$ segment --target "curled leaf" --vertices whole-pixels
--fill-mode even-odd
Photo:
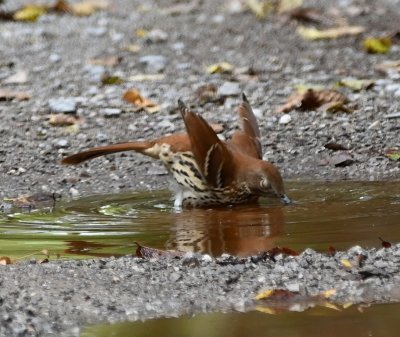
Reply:
[[[297,92],[291,95],[287,100],[285,104],[277,108],[276,112],[279,113],[284,112],[288,112],[294,109],[307,110],[314,110],[328,103],[327,109],[334,107],[339,107],[343,108],[344,104],[348,101],[347,97],[338,91],[325,89],[323,90],[317,90],[309,89],[305,92]]]
[[[307,40],[333,39],[345,36],[353,35],[357,35],[363,33],[366,29],[362,26],[344,26],[323,30],[319,30],[315,28],[312,28],[301,26],[297,28],[297,33],[303,38]]]
[[[154,113],[158,111],[159,111],[160,107],[159,105],[148,99],[143,97],[139,91],[140,90],[134,89],[128,89],[123,95],[123,99],[128,102],[131,103],[141,109],[145,110],[149,113]]]

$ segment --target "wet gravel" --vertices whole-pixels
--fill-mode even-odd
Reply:
[[[400,148],[400,72],[383,73],[376,70],[377,65],[387,60],[399,59],[400,46],[396,40],[388,54],[367,55],[360,45],[366,36],[382,36],[398,32],[399,0],[321,2],[305,1],[306,6],[329,6],[323,10],[330,15],[341,14],[350,24],[367,26],[367,32],[359,36],[314,42],[302,40],[295,31],[300,24],[283,16],[274,16],[264,21],[256,20],[252,13],[229,11],[228,1],[200,0],[192,11],[171,14],[171,8],[180,3],[172,0],[154,1],[119,0],[113,2],[112,8],[83,18],[67,15],[47,14],[34,23],[0,22],[0,89],[27,91],[32,97],[26,101],[0,101],[0,198],[44,192],[58,192],[65,198],[94,193],[115,193],[136,189],[154,189],[167,187],[166,172],[160,164],[137,154],[122,154],[99,159],[79,167],[61,167],[58,162],[62,157],[88,147],[133,139],[152,138],[184,129],[176,109],[177,98],[182,98],[210,121],[224,124],[227,136],[236,126],[235,107],[240,100],[240,92],[244,91],[255,109],[262,132],[265,157],[280,168],[285,179],[340,180],[344,179],[365,180],[400,179],[400,164],[384,156],[386,150]],[[251,258],[242,260],[227,256],[218,260],[201,259],[198,266],[186,265],[182,260],[144,261],[132,258],[55,262],[39,265],[26,262],[3,267],[0,279],[0,336],[78,336],[80,328],[90,323],[138,319],[219,310],[246,310],[253,306],[252,298],[261,288],[282,287],[313,293],[332,288],[339,290],[332,300],[340,302],[365,302],[399,300],[399,272],[400,246],[362,252],[367,258],[364,265],[347,269],[340,263],[340,254],[356,260],[360,253],[358,248],[330,257],[306,250],[300,257],[283,257],[274,262]],[[354,112],[344,113],[290,111],[285,118],[275,112],[299,83],[314,83],[330,87],[345,77],[375,80],[372,89],[353,92],[347,88],[339,88],[350,99]],[[135,88],[162,106],[156,114],[134,111],[133,107],[120,98],[128,88]],[[252,67],[258,72],[258,79],[222,74],[207,74],[206,67],[223,60],[237,68]],[[49,125],[48,118],[50,112],[78,116],[81,122],[78,131]],[[226,99],[201,105],[194,92],[203,84],[213,84]],[[122,61],[114,66],[94,65],[88,60],[118,55]],[[348,147],[344,161],[334,152],[324,147],[329,141]],[[124,78],[124,84],[102,86],[101,79],[106,73]],[[11,9],[32,1],[7,1],[1,7]],[[139,80],[137,75],[160,75],[156,80]],[[146,39],[137,35],[140,29],[151,31]],[[135,53],[127,50],[131,44],[141,48]]]
[[[0,294],[1,336],[78,336],[83,326],[90,324],[175,316],[218,311],[244,311],[253,309],[262,302],[253,299],[262,290],[283,289],[298,293],[307,298],[335,288],[336,292],[328,301],[336,304],[377,303],[400,300],[400,244],[391,248],[365,250],[360,247],[354,247],[346,252],[338,252],[333,256],[321,254],[309,249],[297,256],[277,255],[272,259],[263,255],[246,258],[239,258],[227,255],[216,259],[206,256],[188,254],[179,259],[146,260],[130,257],[76,261],[54,262],[43,264],[27,262],[2,267]],[[300,300],[297,306],[304,305],[306,300]],[[342,261],[349,261],[350,266]]]

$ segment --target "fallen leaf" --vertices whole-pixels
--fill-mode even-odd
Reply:
[[[330,289],[328,290],[327,290],[321,293],[322,296],[326,298],[330,298],[331,297],[337,293],[336,289]]]
[[[34,208],[36,207],[38,203],[50,203],[54,204],[61,199],[61,195],[57,193],[35,193],[37,194],[29,195],[24,195],[14,198],[8,198],[4,199],[12,202],[14,207],[27,208]]]
[[[149,32],[149,31],[145,29],[140,28],[136,30],[135,33],[138,38],[146,38],[148,36]]]
[[[120,77],[115,75],[105,74],[104,74],[101,79],[101,83],[104,85],[116,85],[121,84],[125,81]]]
[[[21,91],[10,90],[0,89],[0,101],[4,101],[16,99],[20,101],[28,100],[30,99],[30,95],[27,92]]]
[[[356,92],[360,91],[364,89],[369,89],[373,87],[375,82],[372,80],[364,80],[349,78],[347,79],[343,79],[338,82],[337,81],[337,86],[340,87],[347,87],[351,89]]]
[[[213,64],[207,67],[207,71],[209,74],[213,74],[218,73],[228,74],[232,73],[232,72],[234,68],[232,65],[226,62],[221,62],[219,63]]]
[[[161,14],[166,15],[176,15],[187,14],[195,10],[199,6],[200,2],[200,0],[194,0],[190,2],[187,1],[170,6],[164,8],[160,10]]]
[[[39,264],[44,264],[49,262],[49,259],[47,258],[43,259],[38,261]]]
[[[139,243],[135,242],[136,246],[137,244],[136,256],[145,259],[157,259],[176,258],[180,258],[186,253],[179,251],[166,251],[153,248],[140,245]]]
[[[0,265],[5,265],[12,264],[12,260],[7,256],[3,256],[1,257],[0,258]]]
[[[363,41],[363,46],[364,50],[368,53],[375,54],[385,54],[389,51],[392,44],[391,39],[387,37],[383,37],[385,38],[368,38],[364,40]]]
[[[398,149],[389,149],[385,152],[385,156],[391,160],[394,161],[399,161],[400,159],[400,150]]]
[[[259,300],[269,298],[267,299],[280,300],[286,300],[295,296],[299,294],[298,292],[292,292],[286,289],[269,289],[264,291],[263,291],[257,295],[256,295],[254,299]]]
[[[90,59],[88,63],[92,64],[93,65],[99,65],[111,67],[118,65],[122,60],[122,57],[120,56],[108,56],[110,57],[98,58],[94,59]]]
[[[381,71],[385,73],[392,72],[399,72],[400,74],[400,60],[389,60],[391,61],[386,61],[374,67],[379,71]]]
[[[87,0],[80,2],[71,4],[72,11],[74,15],[79,16],[88,16],[99,10],[104,10],[108,8],[110,4],[106,1],[102,0]]]
[[[337,253],[335,252],[337,252],[335,247],[331,246],[329,246],[328,249],[328,255],[333,256]]]
[[[319,23],[323,21],[323,18],[320,10],[316,8],[308,7],[299,7],[292,10],[287,13],[291,19],[292,19],[303,22],[312,23]]]
[[[336,104],[342,107],[349,100],[343,94],[337,91],[333,90],[323,89],[325,90],[317,90],[309,89],[305,92],[296,92],[290,96],[285,104],[277,108],[276,113],[288,112],[294,109],[307,110],[314,110],[326,104],[330,104],[327,108]]]
[[[80,118],[78,116],[62,114],[54,114],[49,116],[49,120],[48,121],[50,125],[57,126],[70,126],[76,124],[80,122]]]
[[[204,104],[209,102],[213,102],[219,99],[218,98],[217,92],[218,90],[216,86],[212,84],[206,84],[199,87],[195,90],[195,94],[200,104]]]
[[[13,15],[13,19],[16,21],[25,21],[32,22],[36,21],[39,17],[45,13],[46,13],[46,9],[44,6],[36,5],[26,5],[26,6],[16,11]]]
[[[336,143],[328,142],[330,143],[325,144],[324,147],[331,150],[335,151],[344,150],[348,150],[348,148],[340,144]]]
[[[340,261],[342,265],[343,266],[347,268],[352,268],[353,266],[349,260],[347,259],[341,259]]]
[[[148,113],[154,113],[158,111],[159,111],[160,107],[159,105],[150,100],[143,97],[137,89],[129,89],[124,93],[122,98],[126,101],[133,104],[139,108],[141,109],[145,109]]]
[[[42,253],[47,257],[51,256],[50,255],[49,251],[47,249],[43,249],[41,252]]]
[[[386,248],[390,248],[392,245],[390,242],[383,240],[380,236],[379,238],[381,241],[382,247]]]
[[[143,48],[140,45],[136,44],[132,44],[125,46],[123,49],[132,53],[137,53]]]
[[[319,30],[315,28],[312,28],[301,26],[297,28],[297,33],[303,38],[307,40],[333,39],[345,36],[353,35],[357,35],[362,33],[367,29],[362,26],[342,26],[334,28],[323,30]]]
[[[246,0],[246,4],[250,10],[251,11],[255,14],[256,18],[260,19],[265,18],[268,14],[272,12],[274,7],[271,2],[266,1],[250,0]]]
[[[17,71],[14,75],[12,75],[4,80],[3,83],[6,84],[23,84],[27,82],[28,80],[28,74],[26,71],[22,70],[19,70],[21,71]]]
[[[295,10],[295,9],[300,7],[303,3],[303,0],[280,0],[277,2],[277,6],[276,11],[279,13],[283,13]]]

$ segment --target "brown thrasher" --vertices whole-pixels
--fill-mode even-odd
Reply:
[[[238,109],[239,116],[242,123],[242,130],[235,132],[230,140],[225,142],[220,140],[210,125],[200,116],[189,110],[182,101],[178,100],[179,108],[186,127],[187,133],[178,133],[147,141],[134,141],[93,148],[61,159],[62,164],[77,164],[96,157],[123,151],[135,151],[162,161],[177,183],[178,187],[175,193],[175,207],[194,207],[255,202],[262,196],[278,196],[285,204],[290,203],[290,199],[285,194],[282,178],[277,168],[272,164],[262,159],[262,154],[259,128],[251,107],[244,93],[243,100]]]

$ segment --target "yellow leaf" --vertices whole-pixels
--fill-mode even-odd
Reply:
[[[344,79],[340,80],[337,84],[338,87],[347,87],[357,92],[362,90],[363,89],[367,89],[371,88],[374,84],[374,80],[362,80],[350,78],[346,79]]]
[[[301,6],[303,4],[303,0],[280,0],[279,2],[278,9],[278,13],[282,13],[285,12],[290,11]]]
[[[257,18],[261,19],[266,17],[273,9],[273,5],[270,3],[266,1],[250,0],[246,0],[246,4],[249,8],[256,16]]]
[[[136,32],[135,31],[137,37],[140,38],[146,38],[148,36],[149,32],[148,30],[142,29],[137,29]]]
[[[15,12],[13,16],[13,19],[17,21],[27,21],[32,22],[36,21],[39,17],[45,13],[46,11],[45,7],[37,5],[28,5]]]
[[[220,73],[231,73],[234,67],[230,64],[226,62],[221,62],[209,66],[207,67],[207,71],[209,74]]]
[[[343,309],[346,309],[352,306],[354,304],[351,302],[346,303],[342,304]]]
[[[351,268],[353,267],[351,262],[347,259],[341,259],[340,261],[343,266],[347,268]]]
[[[331,39],[335,39],[344,36],[353,35],[357,35],[365,31],[365,27],[361,26],[344,26],[323,30],[319,30],[315,28],[310,28],[301,26],[297,28],[297,33],[303,38],[307,40]]]
[[[331,309],[339,311],[341,311],[341,309],[332,303],[327,302],[323,302],[325,303],[321,304],[321,306]]]
[[[257,311],[268,314],[273,315],[274,315],[278,312],[272,308],[262,306],[258,306],[254,309]]]
[[[142,47],[140,45],[136,44],[131,44],[124,47],[125,50],[130,52],[133,53],[138,53],[141,49]]]
[[[321,85],[316,84],[302,83],[304,84],[300,84],[294,85],[294,87],[298,93],[305,93],[310,89],[314,90],[315,91],[319,91],[325,89],[325,87]]]
[[[336,289],[330,289],[328,290],[327,290],[323,292],[322,291],[322,295],[326,298],[329,298],[336,294]]]
[[[377,54],[383,54],[387,53],[390,49],[392,43],[390,38],[386,37],[387,38],[368,38],[363,41],[363,46],[364,50],[368,53]]]
[[[262,292],[257,295],[256,295],[254,299],[258,300],[262,299],[267,298],[273,294],[274,290],[268,289],[270,290],[266,290]]]

